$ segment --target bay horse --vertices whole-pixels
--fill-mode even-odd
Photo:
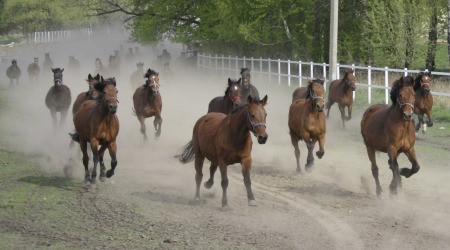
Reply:
[[[73,119],[75,127],[76,133],[70,135],[73,141],[79,142],[83,157],[83,163],[85,170],[85,178],[86,184],[95,184],[97,175],[97,166],[100,162],[100,181],[105,181],[105,177],[109,178],[113,176],[117,163],[116,153],[117,151],[116,138],[119,132],[119,121],[116,113],[118,105],[117,92],[115,81],[105,81],[102,76],[99,82],[96,83],[94,87],[99,94],[99,98],[83,102]],[[107,172],[103,160],[103,156],[106,149],[108,149],[111,159],[111,168]],[[87,152],[87,143],[90,142],[92,153],[94,166],[90,171],[88,167],[89,159]]]
[[[213,112],[217,112],[227,114],[229,114],[233,109],[241,104],[241,77],[238,81],[228,78],[228,84],[224,96],[220,96],[213,98],[210,102],[208,106],[208,113]]]
[[[356,89],[355,84],[356,81],[353,70],[349,70],[345,72],[343,79],[338,80],[334,80],[329,84],[328,100],[326,104],[327,112],[327,119],[329,116],[330,110],[333,104],[336,103],[338,104],[338,107],[341,114],[342,124],[345,128],[345,121],[349,121],[352,115],[353,99],[353,92]],[[345,115],[345,107],[347,107],[348,116]]]
[[[53,122],[54,129],[57,127],[57,116],[58,111],[60,114],[60,120],[59,124],[61,128],[64,123],[71,103],[71,92],[68,86],[63,83],[63,74],[64,68],[60,69],[61,68],[51,68],[53,75],[53,85],[48,91],[45,99],[45,103],[47,107],[50,111]]]
[[[227,189],[228,185],[227,166],[237,163],[241,163],[245,186],[247,191],[248,203],[251,206],[256,206],[256,202],[251,187],[250,173],[252,165],[252,155],[251,157],[252,143],[251,132],[255,135],[259,144],[265,144],[268,137],[266,130],[266,112],[264,108],[267,103],[267,95],[261,100],[248,96],[247,104],[235,109],[232,113],[227,115],[215,112],[206,114],[199,119],[196,123],[193,130],[192,140],[184,146],[181,154],[177,156],[182,164],[190,162],[195,158],[196,182],[196,188],[195,199],[197,202],[200,198],[200,186],[203,176],[202,168],[205,158],[211,162],[210,169],[210,179],[203,184],[208,189],[212,187],[214,183],[214,174],[219,166],[222,179],[221,184],[223,192],[222,199],[222,207],[227,207]]]
[[[10,83],[9,87],[11,88],[14,87],[14,79],[17,87],[19,85],[19,81],[21,74],[21,70],[18,66],[17,64],[17,60],[12,60],[11,64],[12,65],[7,68],[6,73],[7,77],[10,79]]]
[[[38,65],[39,60],[36,56],[34,59],[34,62],[30,64],[29,65],[27,69],[30,81],[33,82],[38,82],[39,78],[40,70],[39,63]]]
[[[422,132],[425,133],[427,127],[433,127],[432,116],[433,96],[431,92],[431,83],[432,77],[431,72],[425,71],[427,72],[420,72],[418,76],[415,79],[414,89],[415,93],[414,113],[418,115],[418,122],[415,127],[417,133],[420,129],[423,124]],[[428,115],[427,116],[428,120],[425,124],[424,122],[424,114]]]
[[[302,99],[306,99],[308,96],[308,87],[299,87],[295,89],[292,95],[292,104],[295,100]],[[324,85],[324,80],[322,79],[317,78],[315,79],[310,79],[307,81],[309,85],[310,84],[314,82],[320,83],[320,84]]]
[[[144,79],[144,63],[142,62],[140,62],[136,64],[137,66],[137,70],[132,73],[130,79],[132,89],[136,89],[141,86],[142,86],[142,79]]]
[[[296,171],[301,173],[301,169],[299,161],[300,156],[300,152],[298,144],[298,140],[304,140],[308,150],[307,162],[305,166],[305,171],[310,171],[314,165],[314,159],[313,152],[316,142],[319,142],[319,150],[315,153],[320,160],[325,153],[324,149],[326,129],[325,116],[323,110],[324,106],[325,106],[323,97],[325,90],[323,85],[323,81],[317,81],[309,80],[307,88],[307,97],[304,99],[296,99],[290,106],[288,120],[289,131],[296,159],[296,164],[297,166]]]
[[[241,74],[242,81],[241,92],[241,105],[245,105],[246,103],[247,98],[250,94],[253,98],[258,98],[259,100],[259,93],[256,87],[252,84],[251,83],[251,78],[250,69],[248,68],[241,68],[240,74]]]
[[[137,88],[133,95],[133,113],[138,119],[141,125],[140,130],[144,137],[144,141],[148,140],[146,133],[145,119],[154,116],[155,118],[153,122],[155,130],[155,136],[159,137],[161,133],[161,128],[162,120],[161,116],[162,106],[162,100],[161,95],[159,90],[160,86],[159,81],[159,75],[160,74],[149,68],[143,77],[148,78],[143,85]]]
[[[389,158],[388,163],[393,174],[393,178],[390,184],[390,194],[393,195],[397,194],[397,187],[402,185],[401,175],[408,178],[419,171],[420,167],[417,161],[416,154],[414,146],[415,142],[415,129],[412,121],[414,109],[415,95],[413,87],[414,83],[414,79],[410,76],[404,76],[394,82],[389,95],[393,105],[381,104],[377,104],[368,108],[363,115],[361,122],[361,132],[371,165],[372,174],[376,183],[376,190],[377,196],[380,196],[382,191],[378,176],[378,168],[375,156],[376,151],[387,153]],[[412,164],[412,169],[404,168],[399,169],[397,158],[400,153],[404,153]]]

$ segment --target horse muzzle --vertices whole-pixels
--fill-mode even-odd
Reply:
[[[55,80],[54,82],[55,86],[59,87],[62,86],[62,81],[60,80]]]
[[[111,114],[115,114],[117,111],[118,105],[117,104],[113,105],[112,104],[108,106],[109,110],[109,111]]]
[[[265,136],[261,135],[259,135],[257,136],[257,140],[259,144],[265,144],[268,138],[268,137],[267,133]]]
[[[231,98],[234,104],[235,105],[239,106],[241,104],[241,100],[240,96],[235,96]]]
[[[407,121],[411,121],[413,118],[413,114],[415,113],[411,112],[403,112],[403,119]]]

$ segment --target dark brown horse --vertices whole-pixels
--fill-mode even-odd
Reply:
[[[253,98],[258,98],[259,100],[259,93],[256,87],[252,84],[251,83],[251,78],[250,69],[248,68],[241,68],[241,72],[240,72],[242,80],[241,93],[241,104],[245,106],[247,98],[250,94]]]
[[[420,129],[423,124],[422,132],[425,133],[427,127],[433,127],[432,116],[433,96],[431,92],[431,83],[432,77],[431,72],[425,71],[427,72],[420,72],[418,76],[415,79],[414,89],[415,93],[414,113],[418,115],[418,122],[415,128],[417,133]],[[424,122],[424,114],[428,115],[427,116],[428,120],[425,124]]]
[[[294,101],[291,105],[289,111],[288,125],[292,144],[295,150],[296,163],[297,165],[296,171],[301,173],[301,169],[299,161],[300,153],[298,143],[299,139],[305,141],[308,151],[307,162],[305,166],[306,171],[310,171],[314,165],[314,161],[313,150],[316,142],[319,141],[319,151],[316,152],[317,157],[321,159],[325,152],[324,150],[326,130],[325,117],[323,110],[324,106],[324,102],[323,98],[324,94],[324,89],[323,82],[320,82],[309,80],[309,84],[307,88],[307,95],[306,99],[299,99]]]
[[[19,85],[19,81],[21,74],[21,69],[18,67],[17,62],[16,60],[12,60],[12,65],[7,68],[6,73],[7,77],[10,79],[10,83],[9,87],[14,87],[14,79],[17,87]]]
[[[241,104],[241,77],[240,79],[236,81],[229,78],[228,79],[228,83],[227,88],[225,91],[225,95],[216,97],[211,100],[208,106],[208,113],[213,112],[217,112],[227,114],[229,114],[233,109]]]
[[[137,70],[132,73],[130,79],[132,89],[136,89],[141,86],[143,85],[144,73],[144,63],[142,62],[140,62],[136,64],[137,66]]]
[[[299,99],[306,99],[308,95],[308,87],[299,87],[295,89],[292,96],[292,102]],[[322,79],[317,78],[315,79],[310,79],[307,81],[309,85],[308,86],[312,83],[316,82],[321,84],[324,85],[324,80]]]
[[[252,159],[251,155],[252,145],[251,131],[255,136],[259,144],[264,144],[268,137],[266,130],[266,112],[264,108],[267,102],[267,95],[260,101],[249,96],[247,104],[235,109],[231,114],[227,115],[215,112],[206,114],[199,119],[196,123],[193,130],[192,140],[184,147],[183,151],[179,157],[180,162],[185,163],[192,161],[195,156],[196,182],[196,190],[195,199],[199,201],[200,197],[199,191],[203,175],[202,169],[205,158],[211,162],[210,171],[210,179],[203,184],[208,189],[212,187],[214,182],[214,174],[219,166],[222,179],[221,184],[223,190],[222,203],[223,207],[227,206],[227,189],[228,185],[227,166],[236,163],[241,163],[245,186],[247,190],[248,201],[250,206],[255,206],[256,204],[251,187],[250,171],[252,166]]]
[[[401,186],[401,175],[409,177],[419,171],[420,167],[417,161],[414,147],[415,141],[415,132],[414,125],[412,121],[415,101],[413,85],[415,80],[409,76],[405,76],[394,82],[390,92],[391,106],[384,104],[377,104],[370,107],[365,111],[361,121],[361,132],[371,164],[372,173],[376,183],[376,192],[379,197],[382,191],[378,176],[378,168],[375,156],[376,151],[387,153],[389,158],[388,162],[393,174],[393,178],[390,185],[390,194],[397,194],[397,186]],[[397,158],[400,153],[404,153],[412,164],[412,169],[404,168],[399,169]]]
[[[33,63],[29,64],[28,68],[27,68],[30,81],[34,83],[38,82],[39,80],[40,68],[38,62],[39,60],[36,56]]]
[[[58,127],[57,126],[57,112],[61,113],[60,114],[60,123],[59,121],[60,128],[64,124],[69,108],[71,104],[71,91],[67,86],[63,84],[63,73],[64,69],[57,68],[53,69],[52,67],[53,76],[54,80],[53,81],[53,86],[49,90],[46,95],[45,102],[47,107],[50,111],[53,122],[54,128]]]
[[[133,103],[134,105],[133,114],[136,115],[141,125],[141,129],[140,130],[144,137],[144,140],[147,140],[145,121],[145,119],[151,117],[155,117],[153,124],[155,129],[155,136],[159,137],[161,133],[161,128],[162,120],[161,116],[162,106],[162,100],[161,95],[159,91],[160,84],[159,83],[159,75],[160,74],[149,68],[146,73],[144,77],[147,78],[144,85],[137,88],[133,95]]]
[[[88,100],[82,103],[79,109],[74,116],[74,122],[76,133],[70,135],[74,141],[79,142],[83,157],[83,163],[85,170],[85,179],[86,183],[96,183],[97,169],[98,162],[100,165],[100,181],[104,181],[105,177],[109,178],[114,175],[114,172],[117,165],[116,150],[117,152],[116,138],[119,132],[119,121],[116,113],[118,104],[117,95],[118,92],[115,85],[115,81],[109,83],[101,77],[101,81],[95,84],[95,90],[99,93],[99,97],[95,100]],[[103,160],[103,156],[106,149],[108,149],[111,159],[111,169],[106,172],[106,168]],[[87,143],[90,143],[93,155],[94,166],[90,171],[88,167],[89,159],[87,152]]]
[[[330,110],[332,105],[336,102],[338,106],[341,116],[343,127],[345,127],[345,121],[349,121],[351,119],[353,102],[353,91],[355,91],[355,84],[356,80],[354,76],[354,70],[346,71],[343,78],[339,80],[335,80],[330,83],[329,87],[328,100],[326,104],[327,110],[327,119],[329,116]],[[348,116],[345,115],[345,108],[347,106]]]

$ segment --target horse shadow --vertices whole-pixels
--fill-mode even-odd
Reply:
[[[79,187],[77,184],[66,178],[58,176],[47,176],[42,175],[38,176],[29,176],[23,177],[18,180],[21,182],[25,182],[31,184],[37,185],[43,187],[53,187],[63,189],[69,191],[73,191]]]

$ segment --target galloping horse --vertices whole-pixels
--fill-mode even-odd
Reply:
[[[162,106],[162,102],[161,95],[159,91],[160,84],[159,83],[159,75],[160,74],[149,68],[146,73],[144,77],[147,78],[144,85],[137,88],[133,95],[133,106],[134,104],[133,114],[136,115],[141,125],[141,129],[140,130],[144,137],[145,142],[147,139],[145,122],[145,118],[155,116],[154,122],[153,122],[155,130],[155,136],[159,137],[161,133],[161,128],[162,120],[161,116]]]
[[[414,81],[412,77],[407,76],[395,81],[390,92],[391,106],[384,104],[377,104],[368,108],[363,115],[361,122],[361,132],[371,164],[372,173],[376,183],[376,192],[379,197],[382,191],[378,176],[378,168],[375,156],[375,151],[380,151],[388,154],[389,158],[388,162],[393,174],[393,178],[390,184],[390,193],[393,195],[397,194],[397,186],[401,186],[401,174],[407,178],[419,171],[420,167],[416,158],[416,154],[414,146],[415,142],[415,132],[414,125],[412,121],[414,108],[415,96],[413,87]],[[399,169],[397,158],[400,153],[404,153],[412,164],[412,169],[404,168]]]
[[[97,169],[98,162],[100,165],[100,181],[104,181],[105,177],[109,178],[113,176],[117,164],[116,153],[117,149],[116,140],[119,130],[119,121],[116,114],[118,104],[117,95],[118,92],[116,88],[115,81],[107,82],[101,77],[100,82],[96,83],[94,88],[99,93],[99,97],[95,100],[88,100],[84,102],[74,116],[75,134],[70,134],[72,140],[79,142],[83,157],[83,163],[85,170],[85,179],[86,183],[96,183]],[[103,159],[103,154],[107,148],[111,157],[111,169],[106,172],[106,168]],[[87,142],[91,144],[94,166],[91,172],[88,168],[89,158],[87,152]]]
[[[415,79],[414,89],[415,93],[414,113],[418,115],[418,122],[415,128],[417,133],[422,125],[423,124],[422,132],[425,133],[427,127],[433,127],[432,116],[433,96],[431,92],[431,81],[432,77],[431,72],[425,71],[427,72],[420,72],[418,76]],[[426,114],[428,118],[428,122],[424,123],[424,114]]]
[[[185,163],[192,161],[195,156],[196,184],[196,190],[195,199],[199,200],[200,196],[199,190],[203,175],[202,169],[205,158],[211,161],[210,172],[210,179],[203,184],[208,189],[212,187],[214,183],[214,174],[219,166],[222,179],[221,184],[223,190],[222,203],[222,207],[227,206],[227,189],[228,185],[227,166],[236,163],[241,163],[245,186],[247,191],[248,203],[251,206],[257,206],[251,188],[250,172],[252,165],[252,159],[251,155],[252,145],[252,140],[250,132],[254,134],[259,144],[264,144],[268,136],[266,132],[266,112],[264,108],[268,100],[267,95],[262,100],[254,99],[250,96],[248,97],[247,104],[236,109],[229,115],[215,112],[206,114],[199,119],[196,123],[193,130],[192,140],[185,146],[182,153],[178,155],[180,162]]]
[[[299,164],[300,151],[298,145],[298,141],[301,140],[305,141],[308,151],[307,162],[304,168],[309,172],[314,165],[314,161],[313,150],[316,142],[319,141],[319,151],[316,152],[317,157],[321,159],[325,153],[324,149],[326,129],[324,111],[323,113],[324,103],[323,97],[324,95],[324,90],[323,81],[318,81],[308,80],[307,95],[306,99],[296,99],[291,105],[289,111],[288,125],[292,144],[295,150],[296,163],[297,165],[296,171],[301,172],[300,162]]]
[[[251,85],[251,80],[250,69],[248,68],[241,68],[241,72],[240,73],[242,78],[241,95],[241,104],[245,106],[247,98],[250,94],[253,98],[260,98],[259,95],[257,88],[252,84]]]
[[[28,68],[27,68],[30,81],[34,82],[38,82],[40,72],[40,68],[38,64],[39,59],[36,56],[33,63],[29,64]]]
[[[211,100],[208,106],[208,113],[213,112],[217,112],[221,113],[228,114],[232,111],[234,107],[239,106],[241,103],[241,77],[238,81],[234,81],[229,78],[228,79],[228,85],[226,90],[225,91],[225,95],[223,96],[216,97]]]
[[[101,59],[97,58],[95,60],[95,67],[94,74],[106,75],[108,74],[106,67],[104,67],[101,61]]]
[[[20,85],[19,84],[19,80],[21,75],[21,69],[18,67],[17,62],[16,60],[12,60],[12,65],[7,68],[6,73],[7,77],[10,79],[10,83],[9,87],[14,87],[14,83],[13,80],[16,80],[16,86]]]
[[[100,82],[100,75],[98,74],[94,77],[92,77],[90,73],[87,80],[88,86],[88,91],[83,92],[79,94],[73,104],[72,110],[72,114],[75,115],[82,103],[87,100],[93,100],[97,98],[99,94],[98,93],[95,89],[94,87],[96,83]]]
[[[54,65],[49,53],[46,53],[44,54],[45,56],[42,68],[43,68],[44,73],[45,72],[51,69],[53,66]]]
[[[341,114],[341,116],[343,127],[345,127],[345,121],[349,121],[351,119],[353,102],[353,91],[355,91],[355,83],[356,79],[355,79],[353,70],[348,70],[350,71],[346,71],[343,78],[339,80],[335,80],[330,83],[329,87],[328,100],[326,104],[327,110],[327,118],[329,117],[330,109],[335,102],[338,103],[338,107]],[[348,116],[345,115],[345,108],[347,106]]]
[[[137,70],[133,72],[130,78],[132,89],[136,89],[141,86],[142,86],[142,80],[144,77],[144,69],[143,71],[144,64],[143,62],[139,62],[138,64],[137,62]]]
[[[73,56],[69,56],[69,59],[68,66],[67,66],[69,70],[72,74],[76,74],[79,73],[80,69],[80,64],[79,60],[78,60]]]
[[[109,75],[119,76],[120,72],[120,66],[118,61],[115,55],[110,55],[109,60],[108,69]]]
[[[292,96],[292,104],[295,100],[302,99],[306,99],[308,96],[308,87],[299,87],[295,89]],[[315,79],[310,79],[308,80],[308,84],[314,83],[315,82],[324,85],[324,80],[322,79],[317,78]]]
[[[67,86],[63,84],[63,74],[64,68],[60,69],[61,68],[54,68],[56,69],[51,68],[53,75],[54,81],[53,79],[54,85],[49,90],[46,95],[45,102],[47,107],[50,111],[53,123],[55,129],[57,125],[57,120],[56,115],[58,111],[60,114],[60,126],[61,128],[66,119],[67,113],[71,104],[71,94],[70,90]]]

